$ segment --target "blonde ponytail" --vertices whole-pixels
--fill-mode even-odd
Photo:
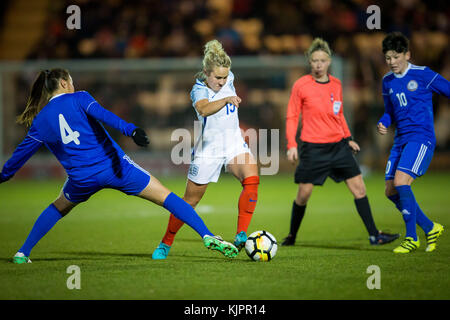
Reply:
[[[202,64],[203,68],[201,71],[196,74],[196,78],[201,79],[203,82],[215,67],[224,67],[228,68],[231,67],[231,60],[223,48],[222,44],[217,40],[211,40],[205,44],[204,49],[204,56]]]

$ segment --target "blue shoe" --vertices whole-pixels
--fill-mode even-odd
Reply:
[[[398,234],[390,234],[386,232],[380,231],[379,230],[379,234],[376,236],[370,236],[369,238],[371,246],[372,245],[381,245],[389,243],[399,238],[400,235]]]
[[[234,244],[239,251],[241,251],[243,247],[244,247],[247,240],[247,234],[243,231],[242,231],[236,235],[234,240]]]
[[[171,246],[167,245],[162,242],[161,242],[157,248],[155,250],[152,255],[152,259],[158,260],[162,260],[167,258]]]

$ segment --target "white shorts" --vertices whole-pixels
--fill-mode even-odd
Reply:
[[[217,182],[219,178],[222,168],[225,164],[225,171],[227,171],[226,165],[232,161],[235,157],[241,154],[247,153],[251,153],[250,149],[247,144],[241,136],[240,142],[239,140],[234,144],[232,148],[227,149],[223,156],[214,157],[201,155],[194,155],[189,168],[188,175],[188,179],[198,184],[206,184],[212,182]]]

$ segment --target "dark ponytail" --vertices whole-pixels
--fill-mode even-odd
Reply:
[[[38,75],[31,88],[31,91],[29,96],[27,102],[25,109],[21,115],[17,119],[17,123],[24,124],[29,127],[33,121],[35,117],[48,102],[53,92],[57,90],[59,86],[59,80],[62,79],[68,81],[70,75],[68,71],[64,69],[56,69],[40,71]]]

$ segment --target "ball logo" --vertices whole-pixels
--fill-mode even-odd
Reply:
[[[407,85],[407,89],[410,91],[414,91],[418,88],[418,84],[415,80],[411,80]]]

